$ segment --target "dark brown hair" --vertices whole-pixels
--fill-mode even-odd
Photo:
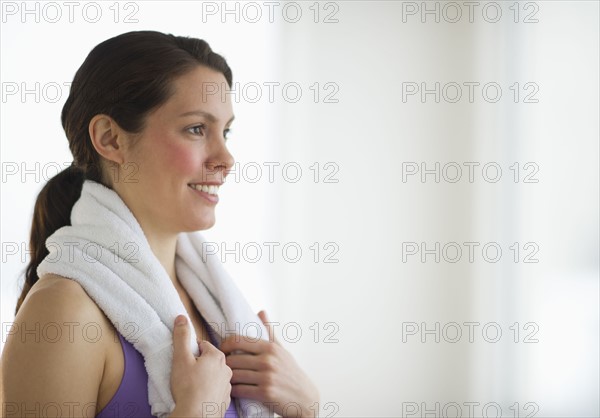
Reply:
[[[80,196],[84,179],[91,179],[109,187],[101,158],[93,146],[88,131],[89,121],[97,114],[109,115],[122,129],[133,134],[142,132],[147,115],[168,100],[174,92],[173,83],[175,79],[200,65],[210,68],[223,74],[231,89],[232,73],[225,59],[212,51],[208,43],[203,40],[152,31],[135,31],[122,34],[102,42],[92,50],[76,73],[67,99],[62,110],[61,120],[73,157],[73,164],[49,180],[38,195],[35,205],[30,236],[31,259],[25,270],[25,282],[15,310],[16,315],[30,289],[38,280],[37,267],[49,253],[45,245],[45,240],[58,229],[70,224],[70,215],[73,206]]]

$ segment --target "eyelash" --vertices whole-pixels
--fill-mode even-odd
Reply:
[[[203,124],[199,124],[201,125],[196,125],[187,129],[188,131],[194,135],[203,135],[197,133],[191,132],[189,131],[193,130],[197,128],[205,129],[207,127]],[[231,132],[231,129],[229,128],[224,131],[224,136],[226,140],[228,139],[227,135]]]

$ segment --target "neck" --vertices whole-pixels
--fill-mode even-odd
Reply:
[[[139,211],[135,210],[135,206],[126,202],[135,202],[135,197],[129,197],[127,190],[120,189],[121,184],[117,183],[113,185],[113,189],[130,209],[139,223],[152,251],[159,261],[171,279],[177,289],[180,285],[176,275],[175,266],[175,258],[177,238],[177,234],[172,231],[164,230],[151,222],[146,222],[143,209]]]
[[[148,231],[144,230],[150,246],[153,252],[171,279],[175,287],[179,287],[179,282],[176,275],[175,266],[175,258],[177,238],[176,234],[161,233],[156,231]]]

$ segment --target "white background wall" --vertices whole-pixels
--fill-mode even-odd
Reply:
[[[255,310],[266,308],[272,320],[297,325],[303,332],[298,342],[278,334],[319,386],[333,416],[424,416],[425,411],[456,416],[455,402],[468,417],[470,401],[475,415],[495,416],[497,405],[505,416],[573,416],[599,415],[598,206],[598,3],[589,1],[480,2],[469,19],[469,7],[463,3],[427,2],[428,10],[439,9],[439,24],[434,14],[422,14],[422,2],[321,2],[316,24],[313,2],[297,2],[303,16],[294,24],[295,8],[279,2],[271,24],[265,3],[226,3],[241,14],[221,16],[222,2],[150,2],[122,3],[117,24],[109,3],[98,3],[103,15],[97,23],[86,22],[95,14],[82,15],[83,1],[69,24],[66,5],[57,2],[65,16],[53,24],[54,11],[39,2],[40,22],[32,14],[23,16],[20,2],[2,2],[1,79],[4,94],[16,83],[30,88],[40,82],[39,104],[33,94],[2,96],[0,126],[2,168],[1,217],[2,263],[0,310],[3,327],[0,349],[5,341],[5,324],[12,322],[19,281],[27,254],[8,250],[27,243],[34,199],[55,165],[72,161],[60,124],[60,112],[69,88],[55,104],[51,83],[68,83],[90,49],[104,39],[129,30],[151,29],[203,38],[226,57],[243,94],[234,106],[236,119],[230,147],[239,164],[239,182],[231,181],[222,189],[217,225],[205,234],[229,248],[257,243],[265,250],[259,262],[224,255],[227,266]],[[404,253],[411,241],[431,249],[454,241],[464,250],[458,263]],[[298,83],[304,95],[295,104],[276,87],[273,102],[268,101],[267,82]],[[446,167],[437,183],[433,175],[403,177],[409,164]],[[439,104],[433,94],[402,97],[408,82],[431,89],[441,83]],[[285,260],[280,249],[290,242],[304,251],[296,264]],[[280,170],[287,162],[303,169],[298,182],[287,181]],[[496,263],[485,261],[480,250],[487,242],[503,251]],[[432,331],[439,322],[439,344],[432,333],[407,334],[412,323]],[[489,162],[491,178],[499,166],[503,172],[498,182],[487,181],[480,170]],[[274,261],[269,263],[264,242],[280,242]],[[485,325],[490,339],[499,327],[503,333],[497,343],[487,342],[481,332]],[[485,83],[497,83],[503,91],[493,104],[494,88],[481,92]],[[272,182],[268,181],[267,163],[280,163]],[[252,104],[254,82],[262,86],[262,99]],[[444,179],[454,177],[456,164],[462,168],[462,178],[454,184]],[[464,242],[478,243],[471,263]],[[471,103],[465,83],[479,82]],[[459,342],[451,343],[456,331],[450,324],[458,323],[463,334]],[[455,91],[452,82],[462,87],[462,98],[451,104]],[[466,163],[479,164],[470,183]],[[124,23],[124,15],[133,10],[138,23]],[[477,323],[472,343],[465,322]],[[262,167],[262,179],[252,183],[256,165]],[[516,161],[521,178],[515,183],[511,167]],[[257,23],[251,23],[257,4],[263,15]],[[533,248],[537,263],[523,262]],[[320,82],[317,104],[310,87]],[[319,163],[320,181],[314,182],[314,163]],[[529,184],[523,180],[536,166],[538,170]],[[519,242],[518,262],[514,261],[513,243]],[[319,242],[318,263],[314,259],[313,243]],[[335,263],[323,262],[333,248]],[[214,6],[220,11],[214,16],[203,13]],[[463,17],[452,24],[458,5]],[[20,9],[13,15],[7,13],[11,3]],[[517,103],[514,98],[516,81],[519,85]],[[23,167],[34,171],[21,177]],[[449,246],[446,258],[455,257]],[[498,8],[502,14],[493,24]]]

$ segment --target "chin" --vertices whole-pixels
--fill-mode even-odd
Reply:
[[[185,228],[186,232],[191,232],[209,229],[215,225],[216,221],[215,216],[208,216],[200,219],[196,219],[193,223],[187,224]]]

